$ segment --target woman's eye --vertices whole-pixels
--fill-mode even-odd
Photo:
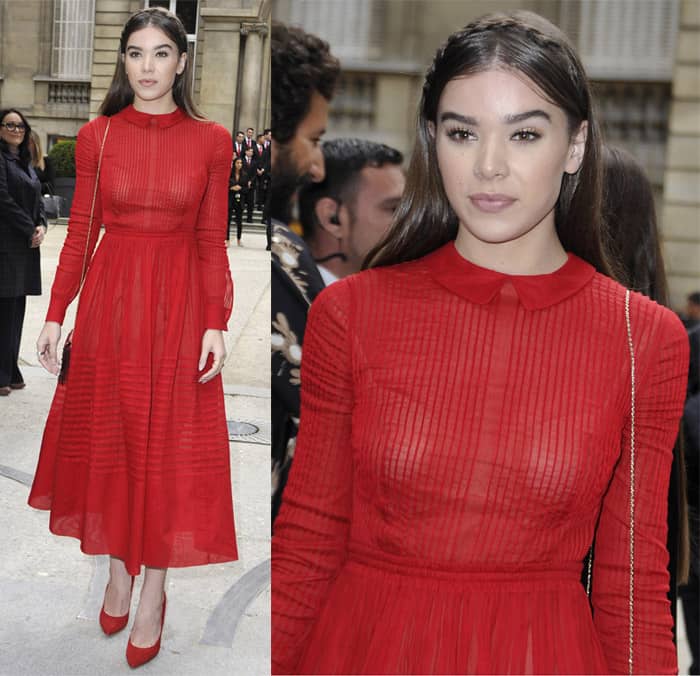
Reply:
[[[476,138],[475,135],[471,130],[465,129],[455,129],[447,131],[447,137],[456,141],[464,141]]]
[[[131,58],[138,58],[136,57],[140,56],[140,52],[132,51],[134,52],[129,52],[128,55]]]
[[[520,130],[513,135],[512,139],[519,141],[534,141],[540,138],[540,134],[533,130]]]
[[[166,57],[168,56],[168,52],[164,51],[158,51],[156,55],[160,57]]]

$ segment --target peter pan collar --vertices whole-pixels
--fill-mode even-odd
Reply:
[[[132,123],[144,128],[151,126],[157,126],[160,128],[166,128],[175,125],[186,117],[186,113],[180,108],[176,108],[173,112],[165,114],[150,114],[139,111],[134,108],[133,104],[131,104],[116,114],[122,117]]]
[[[567,261],[558,269],[551,273],[536,275],[510,275],[481,267],[465,259],[457,250],[452,240],[422,259],[434,279],[444,287],[472,302],[483,305],[491,302],[507,281],[511,283],[523,307],[529,310],[542,309],[556,304],[575,294],[591,281],[595,273],[595,267],[571,253],[567,253]]]

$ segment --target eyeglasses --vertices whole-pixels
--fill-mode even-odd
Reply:
[[[21,123],[8,122],[10,123],[0,123],[0,126],[5,127],[8,131],[12,132],[17,131],[23,132],[26,130],[26,126]]]

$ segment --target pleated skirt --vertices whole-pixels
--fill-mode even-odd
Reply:
[[[221,376],[199,385],[198,363],[205,322],[196,244],[192,233],[174,233],[164,236],[106,232],[89,268],[78,306],[69,374],[65,385],[58,385],[48,418],[29,504],[36,508],[50,510],[50,531],[79,539],[84,553],[109,554],[124,560],[130,574],[138,574],[142,565],[160,568],[191,566],[235,560],[237,553],[232,501],[228,437]]]

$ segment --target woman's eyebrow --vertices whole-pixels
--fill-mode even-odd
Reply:
[[[172,45],[168,44],[160,44],[162,45],[155,46],[152,50],[157,50],[165,48],[170,49],[172,49]],[[142,51],[144,50],[140,47],[132,45],[128,45],[127,48],[133,50],[138,51]]]
[[[534,117],[543,119],[551,123],[551,116],[546,112],[540,109],[535,109],[519,113],[504,116],[503,121],[507,124],[515,124]],[[471,116],[467,116],[451,111],[446,111],[441,114],[440,118],[440,122],[444,122],[450,120],[454,120],[470,126],[478,126],[478,120]]]

